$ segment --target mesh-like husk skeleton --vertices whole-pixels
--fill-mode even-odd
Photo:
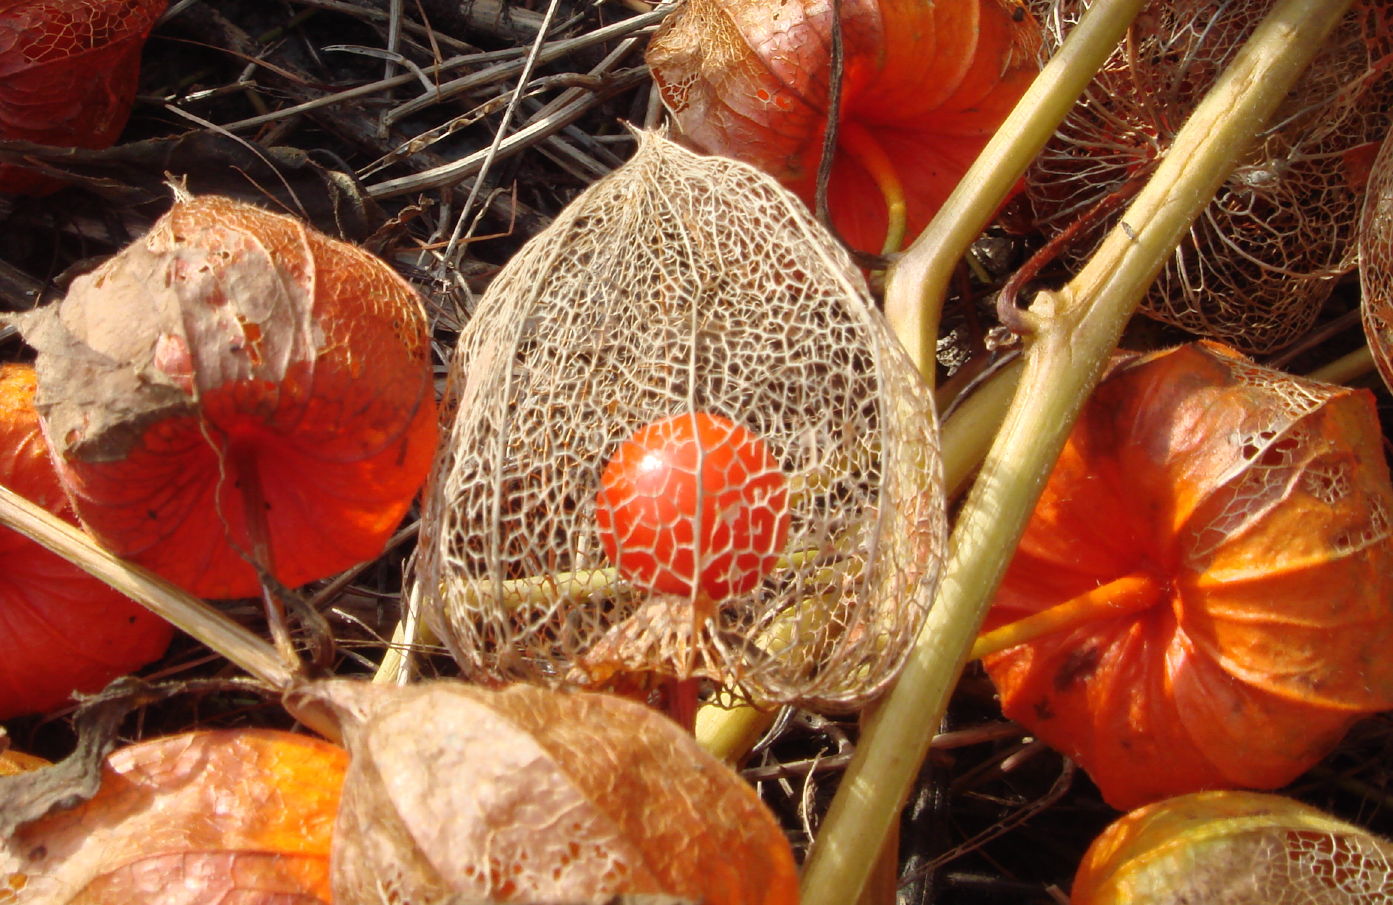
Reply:
[[[1181,241],[1141,305],[1149,316],[1254,353],[1279,349],[1307,332],[1339,277],[1355,265],[1354,238],[1371,151],[1389,128],[1393,95],[1393,5],[1386,0],[1357,0],[1303,76]],[[1084,261],[1117,215],[1097,216],[1089,211],[1113,192],[1133,192],[1166,154],[1177,131],[1272,4],[1245,0],[1158,0],[1148,5],[1027,174],[1027,189],[1039,225],[1048,233],[1058,233],[1080,218],[1093,219],[1067,251],[1071,262]],[[1047,53],[1056,50],[1092,0],[1037,0],[1032,5],[1044,26]]]
[[[798,702],[833,709],[857,707],[892,679],[926,613],[940,567],[944,519],[935,416],[928,390],[867,296],[860,274],[794,197],[747,164],[691,154],[657,135],[643,135],[634,159],[580,196],[498,274],[460,339],[447,388],[448,433],[429,488],[413,579],[424,616],[471,678],[602,685],[632,673],[710,679],[757,703]],[[751,591],[712,602],[632,586],[608,561],[596,526],[596,496],[602,471],[618,445],[642,425],[691,411],[727,417],[766,442],[787,478],[790,534],[778,563]]]

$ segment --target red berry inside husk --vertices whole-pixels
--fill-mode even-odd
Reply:
[[[604,469],[597,498],[597,521],[602,542],[609,559],[629,582],[652,591],[720,600],[750,591],[776,564],[787,540],[790,522],[787,481],[766,443],[747,429],[719,415],[699,412],[675,415],[643,426],[620,446]]]

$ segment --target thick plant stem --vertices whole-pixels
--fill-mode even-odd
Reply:
[[[1339,384],[1348,384],[1365,376],[1376,369],[1375,362],[1370,347],[1366,344],[1340,358],[1328,363],[1306,375],[1310,379]]]
[[[1029,88],[930,223],[887,275],[885,310],[888,320],[927,382],[934,383],[935,349],[942,306],[954,269],[1051,136],[1143,6],[1146,0],[1097,0]]]
[[[1169,254],[1349,6],[1349,0],[1281,0],[1261,23],[1186,124],[1152,178],[1076,278],[1057,293],[1041,293],[1030,312],[1039,332],[1027,349],[1021,386],[952,535],[945,581],[899,681],[880,706],[843,779],[804,870],[802,905],[841,905],[856,898],[909,791],[995,591],[1044,482],[1085,399],[1097,381],[1127,320]]]

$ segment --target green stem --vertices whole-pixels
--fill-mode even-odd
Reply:
[[[1004,365],[969,393],[943,423],[940,438],[940,449],[946,495],[951,501],[960,495],[984,459],[1018,388],[1022,367],[1020,360],[1014,360]]]
[[[1146,0],[1097,0],[1032,84],[927,227],[888,273],[885,300],[886,317],[928,383],[934,382],[935,351],[941,310],[954,269],[1059,125],[1144,4]]]
[[[1152,178],[1076,278],[1057,293],[1041,293],[1031,310],[1040,330],[1027,349],[1022,384],[953,532],[944,583],[898,683],[879,707],[841,783],[804,870],[802,905],[838,905],[855,900],[909,791],[986,612],[1042,486],[1084,400],[1097,381],[1127,320],[1175,245],[1280,102],[1349,5],[1350,0],[1281,0],[1262,22],[1185,125]]]

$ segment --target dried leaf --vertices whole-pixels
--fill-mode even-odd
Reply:
[[[126,123],[136,92],[141,49],[151,28],[166,6],[166,0],[0,0],[0,139],[22,139],[51,145],[102,148],[114,142]],[[58,188],[62,183],[21,167],[0,164],[0,191],[42,194]]]
[[[78,738],[74,749],[59,762],[35,774],[18,778],[0,779],[0,839],[11,837],[18,827],[46,816],[59,809],[70,808],[93,797],[100,790],[102,762],[116,745],[118,731],[123,720],[134,709],[174,692],[177,686],[155,687],[135,678],[123,678],[115,681],[101,692],[84,700],[74,719]]]
[[[329,847],[347,756],[342,749],[311,738],[267,729],[188,733],[149,741],[117,750],[106,762],[100,791],[90,801],[26,825],[8,837],[0,851],[0,902],[15,905],[124,905],[158,902],[162,905],[211,905],[215,903],[306,905],[329,902]]]
[[[942,556],[944,515],[935,419],[930,396],[845,255],[792,196],[747,164],[688,153],[660,136],[644,135],[634,159],[583,194],[499,273],[461,337],[448,380],[451,424],[427,492],[414,581],[425,613],[467,674],[485,679],[602,684],[626,672],[713,679],[759,701],[814,701],[820,707],[855,708],[891,681],[927,611]],[[710,582],[729,595],[715,601],[695,583],[642,588],[613,567],[646,555],[654,562],[722,563],[733,550],[706,549],[692,522],[696,508],[656,507],[654,515],[677,510],[678,522],[632,530],[618,565],[609,560],[595,510],[603,472],[622,444],[645,426],[683,415],[728,421],[759,441],[787,480],[788,528],[767,532],[780,546],[774,568],[755,582]],[[634,549],[646,536],[675,549]],[[761,482],[783,483],[760,466]]]
[[[1199,902],[1252,905],[1377,905],[1393,897],[1393,844],[1291,799],[1257,793],[1218,791],[1180,796],[1134,811],[1108,827],[1089,848],[1076,875],[1070,899],[1072,905],[1182,905]]]
[[[307,686],[290,696],[288,704],[322,701],[338,713],[353,760],[344,787],[334,853],[335,905],[377,905],[381,903],[510,902],[555,905],[610,902],[615,896],[671,896],[716,905],[796,903],[797,879],[792,854],[778,826],[751,789],[667,719],[639,705],[610,696],[514,686],[498,692],[446,681],[393,687],[338,680]]]
[[[887,217],[878,182],[887,174],[903,185],[910,240],[925,226],[1035,75],[1039,32],[1022,4],[1008,0],[951,0],[928,3],[893,0],[844,0],[841,9],[845,60],[838,147],[829,187],[829,206],[838,231],[855,249],[879,253],[886,235]],[[822,2],[767,3],[762,0],[689,0],[668,17],[645,54],[665,102],[686,138],[703,150],[743,160],[769,172],[811,205],[830,105],[832,5]]]
[[[65,300],[20,320],[26,339],[38,349],[38,406],[65,485],[84,524],[107,547],[206,597],[239,597],[259,593],[252,559],[282,583],[293,587],[378,556],[424,478],[437,435],[425,316],[415,292],[384,263],[353,246],[324,237],[292,219],[211,195],[179,202],[151,231],[92,273],[75,280]]]
[[[1102,594],[1094,618],[985,659],[1007,714],[1080,763],[1115,807],[1126,808],[1199,788],[1282,786],[1320,759],[1361,715],[1393,707],[1393,597],[1392,494],[1371,394],[1296,378],[1252,364],[1223,347],[1199,343],[1129,360],[1117,367],[1088,402],[1049,480],[988,618],[994,627],[1090,594]]]
[[[6,649],[0,655],[0,718],[45,711],[69,701],[74,691],[95,692],[113,679],[162,656],[173,633],[169,624],[75,566],[14,531],[0,527],[0,637],[6,638]],[[0,484],[75,523],[48,452],[34,407],[35,373],[29,365],[0,363]]]

